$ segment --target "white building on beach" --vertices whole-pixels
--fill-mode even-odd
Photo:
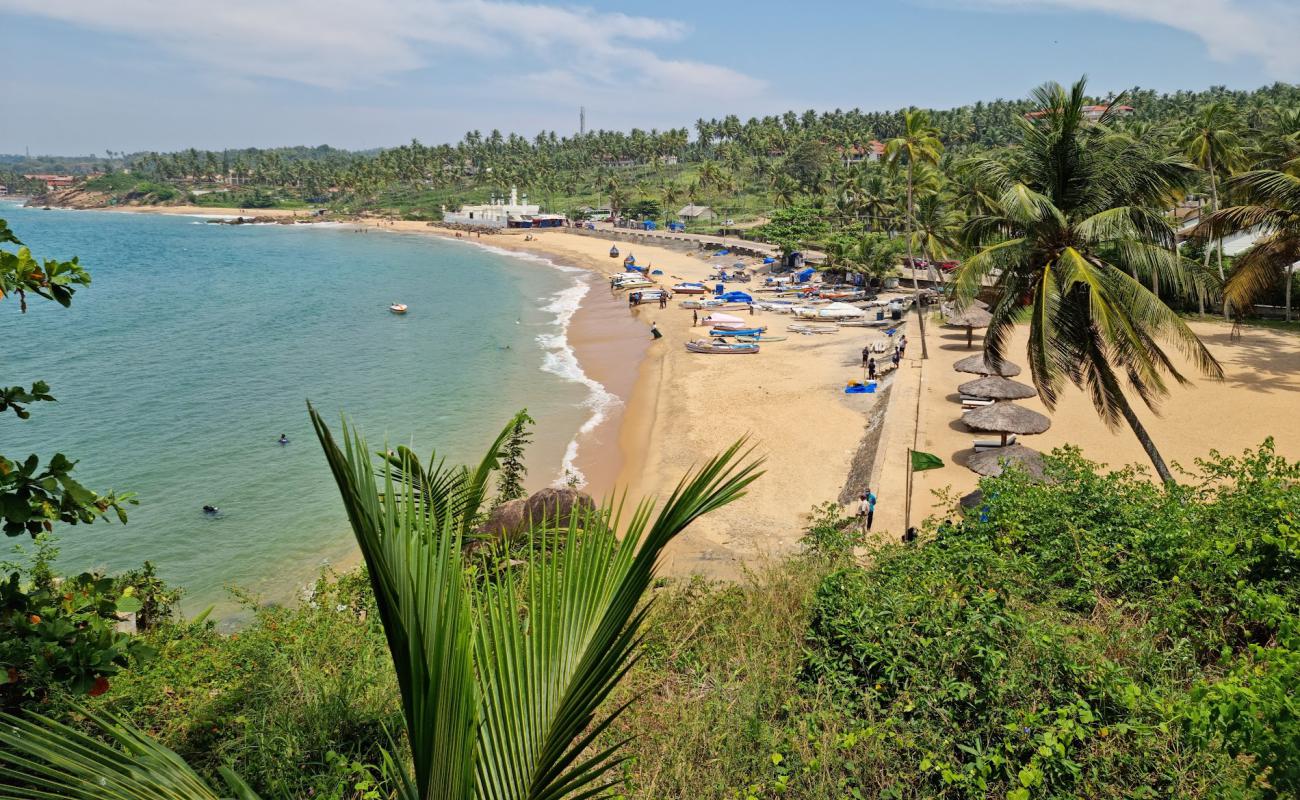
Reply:
[[[490,203],[478,205],[465,205],[458,211],[443,211],[443,222],[458,223],[491,227],[507,227],[513,222],[517,224],[540,213],[540,205],[528,204],[526,194],[523,203],[519,203],[518,190],[512,187],[508,204],[504,198],[493,198]]]

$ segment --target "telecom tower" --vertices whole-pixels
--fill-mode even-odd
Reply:
[[[580,136],[585,135],[585,106],[580,106]]]

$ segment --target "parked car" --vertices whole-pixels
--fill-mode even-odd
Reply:
[[[904,256],[903,261],[903,265],[906,267],[910,267],[916,269],[927,269],[929,266],[929,262],[924,259],[916,258],[910,259]]]
[[[956,261],[944,261],[938,262],[937,266],[944,272],[953,272],[960,266],[960,262]]]

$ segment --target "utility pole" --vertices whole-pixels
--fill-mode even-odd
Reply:
[[[580,106],[580,136],[585,135],[585,106]]]

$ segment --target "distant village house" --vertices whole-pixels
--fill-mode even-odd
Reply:
[[[1081,107],[1085,119],[1096,122],[1110,109],[1110,105],[1089,105]],[[1124,105],[1114,106],[1112,116],[1124,117],[1132,114],[1135,110],[1132,106]],[[1025,118],[1032,120],[1046,116],[1047,112],[1043,110],[1026,113]]]
[[[498,228],[528,228],[561,227],[566,220],[562,215],[552,214],[542,214],[539,205],[527,203],[526,194],[521,202],[516,189],[512,187],[508,203],[504,198],[492,198],[488,204],[464,205],[457,211],[443,211],[443,222]]]
[[[684,222],[701,221],[711,221],[717,217],[710,207],[689,204],[678,210],[677,217]]]
[[[53,190],[72,187],[78,179],[76,176],[58,175],[50,174],[30,174],[23,177],[29,180],[40,181],[44,183],[47,190]]]

